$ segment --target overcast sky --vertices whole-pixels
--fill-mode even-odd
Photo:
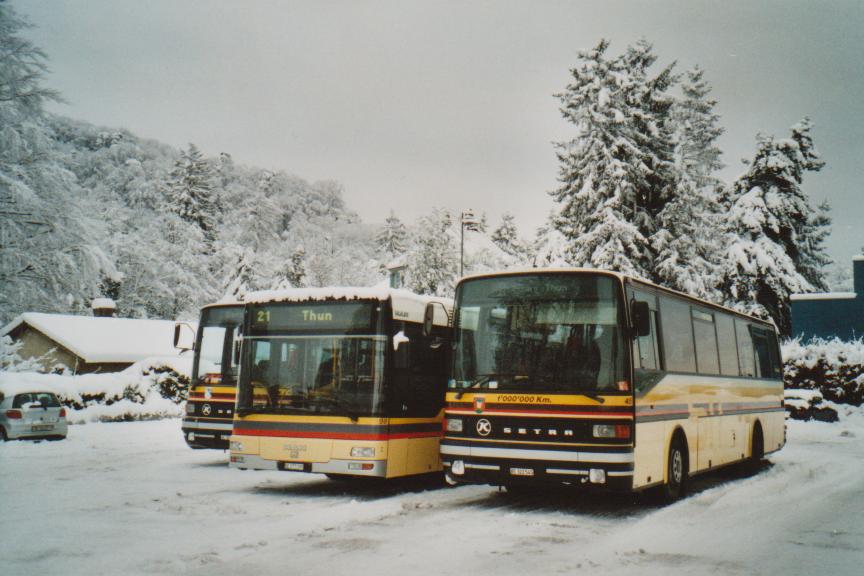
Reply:
[[[712,84],[726,133],[720,142],[728,166],[721,176],[731,180],[743,170],[740,159],[752,155],[757,131],[785,136],[790,126],[807,114],[815,121],[814,139],[827,164],[822,173],[806,176],[805,186],[814,206],[826,198],[832,204],[835,223],[829,249],[834,258],[846,261],[864,245],[864,196],[859,185],[864,144],[864,1],[607,1],[442,2],[402,0],[371,2],[197,0],[12,0],[11,4],[37,27],[27,33],[50,57],[50,82],[69,102],[52,107],[58,113],[109,127],[121,127],[181,148],[194,141],[208,156],[225,151],[242,163],[290,172],[309,180],[334,179],[344,184],[346,201],[368,222],[380,222],[391,208],[407,222],[435,206],[486,210],[494,226],[503,210],[514,213],[523,233],[531,233],[555,206],[546,192],[556,187],[557,163],[551,142],[570,138],[574,131],[560,116],[553,93],[565,87],[578,50],[590,48],[605,36],[616,54],[642,36],[654,43],[663,65],[676,59],[681,70],[699,64]]]

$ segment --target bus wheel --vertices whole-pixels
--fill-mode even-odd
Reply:
[[[686,495],[686,491],[688,472],[688,460],[686,444],[680,433],[676,433],[670,445],[667,462],[667,475],[668,479],[663,488],[663,498],[668,502],[676,501]]]
[[[757,472],[760,468],[764,457],[764,438],[761,424],[757,421],[754,426],[751,438],[751,453],[750,458],[745,462],[745,471],[752,474]]]

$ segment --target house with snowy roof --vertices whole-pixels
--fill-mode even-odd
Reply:
[[[43,365],[48,369],[61,365],[76,374],[99,372],[118,372],[143,359],[154,357],[176,357],[178,352],[173,345],[175,321],[120,318],[115,318],[104,314],[100,316],[83,316],[41,313],[23,313],[0,330],[0,336],[10,336],[13,341],[22,343],[17,355],[25,359],[44,358]]]
[[[847,341],[864,336],[864,255],[853,257],[853,292],[794,294],[791,297],[792,335],[806,341],[814,337],[827,338],[836,337]]]

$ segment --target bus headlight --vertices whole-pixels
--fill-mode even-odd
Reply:
[[[449,432],[463,432],[463,421],[460,419],[446,419],[446,430]]]
[[[350,454],[351,454],[351,457],[360,458],[373,458],[375,455],[375,448],[371,447],[352,447]]]
[[[230,451],[238,452],[242,452],[244,448],[242,442],[238,441],[230,441],[229,445],[230,447]]]
[[[189,414],[194,414],[195,412],[195,405],[191,403],[187,403],[186,408],[186,413]]]
[[[451,469],[452,474],[457,475],[464,475],[465,471],[464,461],[460,460],[456,460],[452,462]]]
[[[629,425],[617,425],[601,424],[593,426],[593,436],[596,438],[604,438],[625,439],[630,437],[630,429]]]

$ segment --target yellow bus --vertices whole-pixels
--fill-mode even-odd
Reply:
[[[243,305],[237,303],[208,305],[202,308],[194,348],[192,379],[182,426],[183,435],[188,445],[196,449],[209,448],[227,450],[232,429],[236,391],[237,368],[233,362],[233,352],[243,320]],[[175,345],[178,338],[175,330]]]
[[[774,325],[644,281],[614,273],[584,269],[536,270],[482,275],[462,279],[456,289],[454,329],[454,365],[446,396],[445,435],[440,446],[448,481],[501,485],[515,489],[541,483],[561,483],[633,491],[659,486],[669,500],[685,495],[689,476],[739,462],[756,462],[785,445],[785,416],[780,354]]]
[[[438,447],[442,433],[443,405],[449,366],[449,318],[453,303],[446,299],[419,296],[404,290],[380,288],[323,288],[258,293],[246,296],[246,317],[241,356],[241,373],[230,455],[231,467],[321,473],[333,478],[364,477],[389,478],[442,471]]]

